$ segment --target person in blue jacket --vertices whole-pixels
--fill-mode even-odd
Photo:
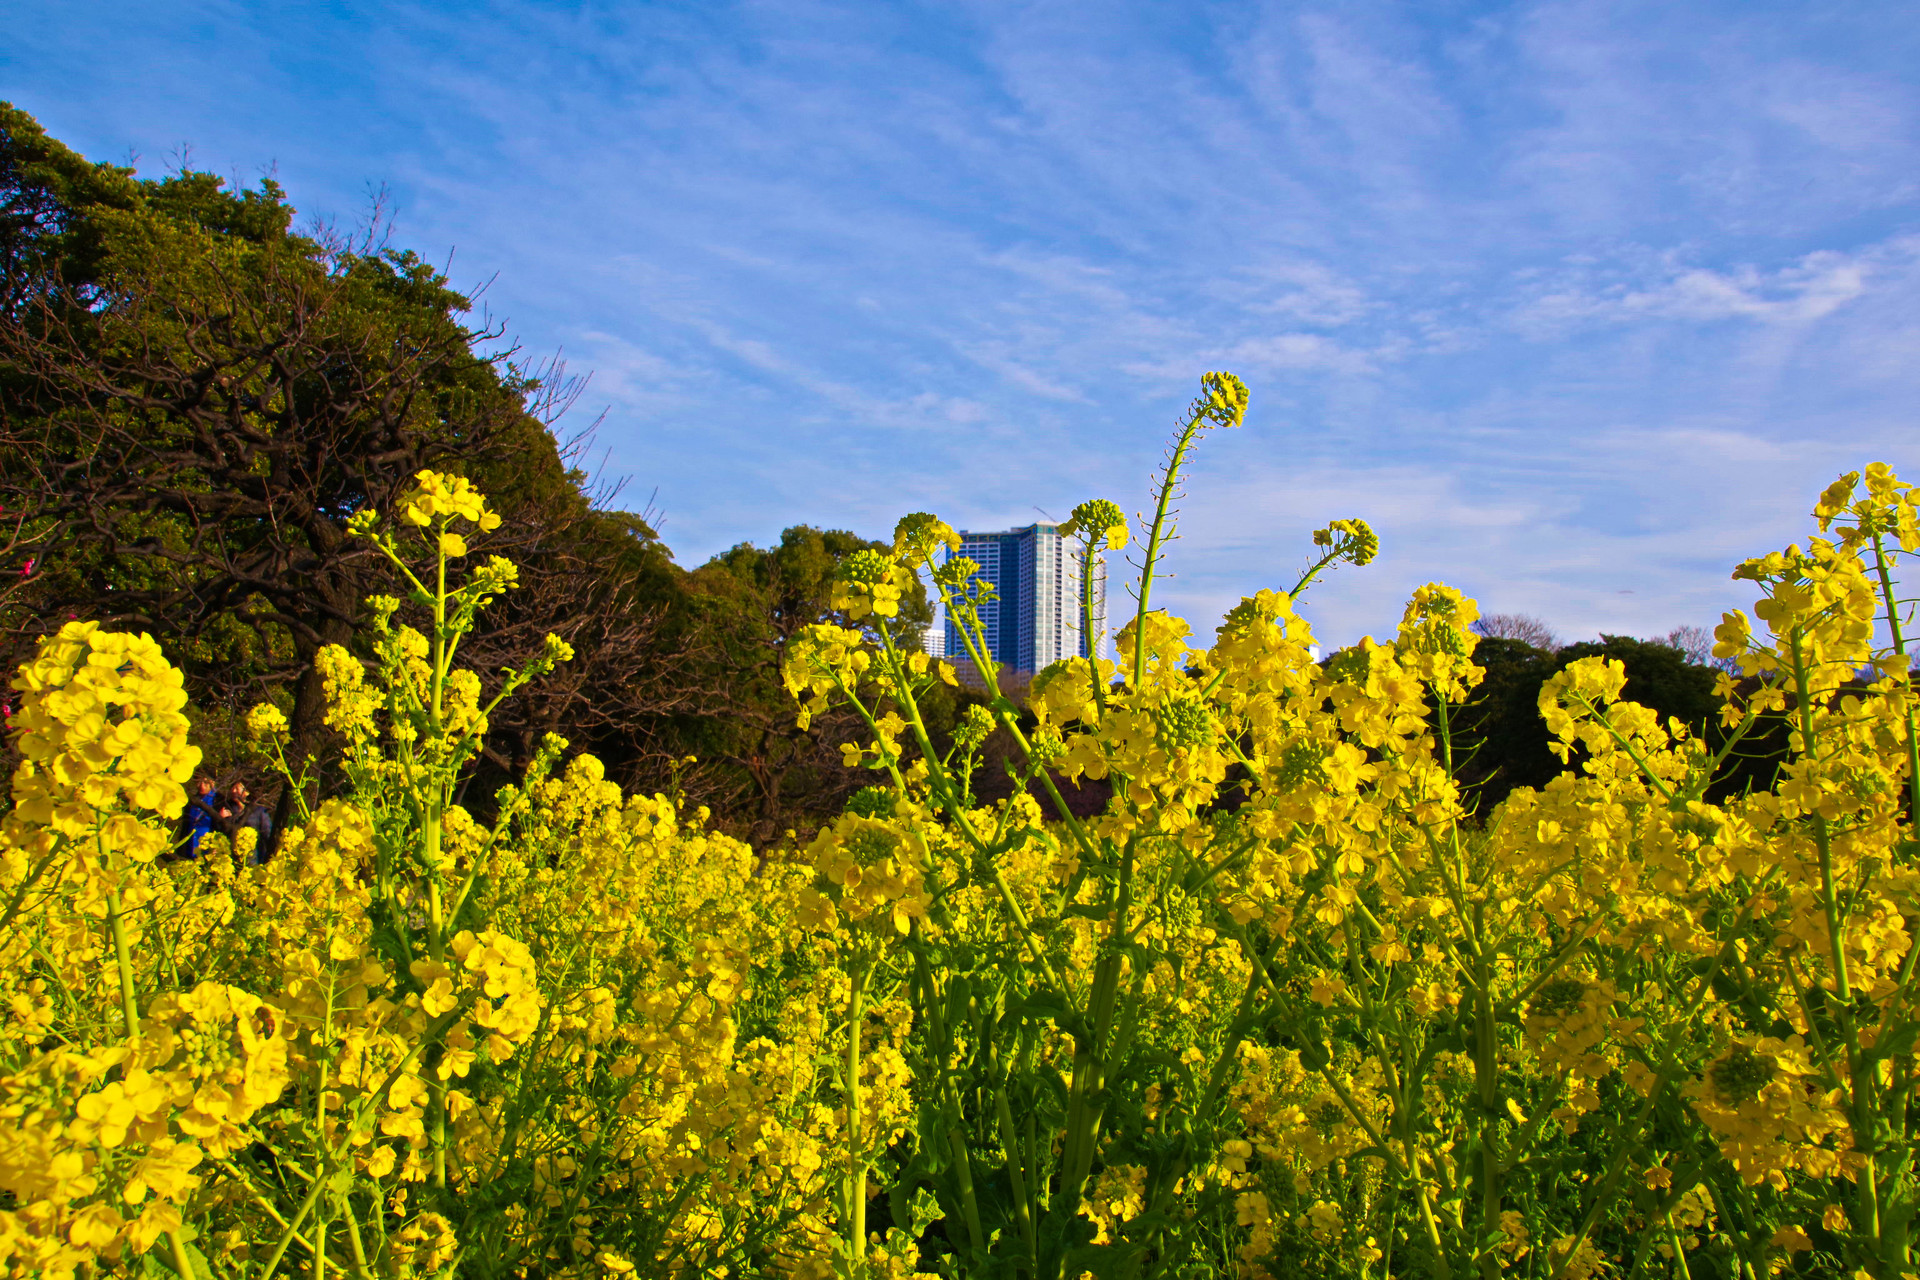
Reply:
[[[184,835],[176,855],[189,861],[198,859],[200,840],[218,827],[222,815],[223,801],[211,777],[202,774],[193,782],[193,793],[190,797],[182,820]]]

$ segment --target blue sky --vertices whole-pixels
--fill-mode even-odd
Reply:
[[[0,43],[0,91],[84,153],[164,172],[187,144],[194,164],[250,183],[272,170],[304,212],[352,222],[380,183],[392,190],[396,243],[444,259],[526,347],[593,376],[577,417],[607,410],[599,441],[634,506],[657,488],[663,533],[684,565],[801,521],[885,535],[900,512],[931,508],[962,527],[1007,527],[1100,495],[1140,510],[1165,437],[1203,370],[1229,367],[1254,390],[1247,427],[1208,439],[1198,457],[1166,597],[1205,633],[1240,594],[1291,582],[1316,524],[1360,515],[1382,533],[1381,560],[1318,587],[1308,611],[1324,641],[1390,632],[1412,587],[1445,579],[1497,610],[1538,614],[1568,638],[1706,623],[1748,596],[1726,577],[1733,562],[1803,535],[1813,496],[1834,474],[1879,458],[1920,473],[1920,26],[1909,3],[1098,3],[355,4],[14,0]]]

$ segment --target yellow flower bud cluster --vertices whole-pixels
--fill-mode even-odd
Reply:
[[[849,619],[856,622],[869,617],[897,618],[903,597],[913,586],[913,577],[910,570],[887,555],[871,549],[863,549],[854,553],[839,567],[831,595],[832,608],[846,613]]]
[[[246,718],[246,725],[249,737],[258,742],[271,743],[284,739],[290,731],[290,725],[284,713],[271,704],[259,704],[250,710]]]
[[[1238,426],[1242,423],[1250,398],[1249,390],[1243,381],[1230,372],[1218,371],[1203,374],[1201,395],[1193,403],[1191,413],[1212,425],[1229,428]]]
[[[1333,520],[1328,526],[1314,532],[1313,541],[1316,546],[1327,548],[1334,556],[1356,566],[1365,566],[1377,556],[1380,545],[1378,536],[1363,519]]]
[[[1417,589],[1406,607],[1397,642],[1403,654],[1413,657],[1415,674],[1434,687],[1439,695],[1455,702],[1465,700],[1468,690],[1479,682],[1485,672],[1470,661],[1478,640],[1470,625],[1479,618],[1477,603],[1464,597],[1458,590],[1435,582]]]
[[[1126,546],[1129,538],[1129,525],[1123,512],[1117,504],[1102,498],[1083,502],[1073,508],[1068,522],[1059,528],[1063,536],[1079,536],[1091,546],[1103,546],[1108,550],[1120,550]]]
[[[49,825],[74,838],[92,828],[104,813],[141,809],[167,819],[177,817],[185,805],[184,786],[201,759],[199,749],[187,743],[186,697],[180,673],[169,665],[150,636],[105,632],[92,622],[71,622],[47,640],[11,684],[23,696],[15,724],[22,761],[13,778],[15,816],[26,822]],[[160,850],[126,828],[134,860],[147,861]]]
[[[822,623],[805,627],[790,640],[782,657],[782,677],[786,688],[800,703],[798,723],[804,730],[816,715],[824,712],[862,683],[873,664],[873,655],[866,645],[866,637],[861,631]]]
[[[950,553],[960,550],[963,542],[952,526],[928,513],[912,513],[897,521],[891,553],[901,565],[914,568],[935,563],[943,550]]]
[[[1907,553],[1920,552],[1920,499],[1913,485],[1900,480],[1887,463],[1875,462],[1864,470],[1865,493],[1858,493],[1863,477],[1861,472],[1848,472],[1824,490],[1813,512],[1822,533],[1838,528],[1843,547],[1865,549],[1877,539],[1890,540]]]

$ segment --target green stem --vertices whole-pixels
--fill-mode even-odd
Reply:
[[[1144,684],[1147,650],[1145,643],[1145,621],[1150,609],[1151,588],[1162,545],[1166,537],[1169,514],[1181,467],[1206,414],[1197,409],[1181,431],[1162,480],[1140,575],[1134,631],[1134,654],[1132,666],[1131,687],[1137,691]]]
[[[851,988],[846,1066],[846,1093],[847,1099],[846,1148],[849,1165],[846,1187],[849,1256],[855,1280],[864,1280],[865,1273],[867,1173],[863,1150],[860,1080],[860,1048],[862,1024],[865,1015],[864,998],[869,966],[862,964],[856,973],[850,974]]]
[[[323,1165],[312,1181],[306,1196],[298,1207],[294,1216],[284,1229],[260,1276],[260,1280],[272,1280],[287,1250],[299,1228],[316,1204],[326,1184],[329,1171]]]
[[[183,1280],[198,1280],[199,1273],[192,1263],[183,1231],[175,1231],[166,1233],[175,1268]]]
[[[109,927],[114,947],[120,988],[124,1034],[130,1039],[138,1035],[139,1014],[130,952],[119,891],[115,889],[107,894]]]
[[[52,851],[38,863],[33,865],[29,872],[18,885],[4,912],[0,912],[0,933],[10,930],[14,922],[23,912],[28,895],[39,880],[54,863],[68,851],[63,841],[56,843]]]
[[[976,853],[989,853],[989,846],[976,831],[955,796],[944,769],[939,764],[917,702],[901,667],[900,656],[883,619],[878,628],[889,673],[893,676],[895,698],[908,713],[908,722],[928,768],[930,780],[948,807],[947,814]],[[1054,970],[1029,919],[997,863],[991,863],[991,877],[997,891],[1013,918],[1031,957],[1056,990],[1063,989],[1058,975]],[[835,673],[836,684],[872,731],[879,732],[873,715]],[[1083,851],[1093,857],[1093,849],[1084,832],[1079,833]],[[1042,777],[1051,790],[1051,782],[1042,770]],[[1068,812],[1054,792],[1062,813]]]
[[[1135,864],[1135,841],[1130,838],[1121,857],[1115,905],[1105,953],[1096,964],[1095,979],[1088,1006],[1088,1029],[1076,1037],[1075,1068],[1069,1095],[1067,1128],[1062,1147],[1062,1181],[1054,1199],[1055,1211],[1063,1218],[1078,1213],[1098,1143],[1098,1136],[1105,1111],[1107,1078],[1128,1037],[1113,1035],[1121,973],[1127,955],[1118,945],[1127,937]]]
[[[1890,570],[1890,558],[1884,544],[1883,535],[1875,532],[1872,539],[1876,557],[1876,572],[1881,585],[1881,595],[1886,607],[1892,652],[1898,655],[1906,654],[1904,637],[1898,610],[1898,601]],[[1909,774],[1909,822],[1920,821],[1920,729],[1913,704],[1910,697],[1905,711],[1906,745]],[[1903,673],[1911,691],[1913,674],[1910,670]]]
[[[1037,1277],[1039,1269],[1039,1249],[1031,1202],[1012,1115],[1007,1095],[1007,1086],[1003,1085],[996,1095],[996,1116],[1006,1157],[1006,1167],[1015,1203],[1016,1214],[1027,1250],[1029,1269]]]
[[[971,1245],[976,1255],[984,1257],[986,1250],[986,1238],[977,1204],[971,1170],[971,1159],[965,1134],[958,1125],[949,1128],[948,1139],[953,1165],[961,1194],[963,1212]]]
[[[1568,1264],[1596,1227],[1602,1214],[1611,1204],[1627,1164],[1644,1143],[1648,1124],[1665,1089],[1681,1071],[1670,1059],[1663,1070],[1657,1074],[1642,1106],[1630,1124],[1615,1129],[1616,1153],[1596,1192],[1595,1197],[1568,1249],[1550,1273],[1549,1280],[1560,1280]],[[1690,1024],[1735,947],[1753,909],[1750,901],[1735,922],[1713,965],[1700,979],[1693,993],[1673,1024],[1676,1032]]]
[[[1081,601],[1082,623],[1082,642],[1086,652],[1094,701],[1104,714],[1108,690],[1099,670],[1099,647],[1102,637],[1095,633],[1095,575],[1100,572],[1102,563],[1093,538],[1083,534]]]
[[[1677,1269],[1682,1280],[1691,1280],[1691,1273],[1685,1258],[1685,1253],[1681,1236],[1669,1212],[1666,1221]]]
[[[1501,1172],[1497,1139],[1498,1126],[1497,1097],[1498,1066],[1491,973],[1487,963],[1484,939],[1484,903],[1478,903],[1474,915],[1475,931],[1483,936],[1475,948],[1475,1046],[1474,1050],[1476,1085],[1480,1112],[1480,1140],[1482,1147],[1482,1180],[1481,1233],[1484,1238],[1498,1230],[1502,1200]],[[1491,1248],[1481,1253],[1480,1271],[1487,1280],[1493,1280],[1501,1268],[1496,1253]]]

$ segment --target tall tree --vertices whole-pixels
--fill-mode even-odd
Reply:
[[[846,531],[799,526],[785,529],[777,546],[764,549],[742,543],[717,556],[691,574],[690,588],[699,595],[711,646],[708,653],[709,684],[688,739],[706,766],[704,778],[730,812],[752,816],[749,834],[762,841],[774,837],[782,824],[810,811],[831,812],[871,776],[841,767],[838,745],[855,737],[858,723],[847,716],[821,716],[808,732],[796,728],[794,704],[781,683],[781,660],[787,642],[805,626],[823,622],[849,625],[831,606],[832,585],[839,565],[857,550],[885,547]],[[917,584],[900,609],[903,623],[924,627],[934,615],[924,589]]]
[[[212,175],[185,171],[155,181],[78,156],[20,111],[0,103],[0,635],[7,663],[69,613],[154,633],[186,671],[198,713],[229,713],[271,695],[291,713],[294,757],[322,759],[324,692],[311,660],[323,645],[350,643],[368,594],[397,592],[388,565],[345,529],[355,510],[389,506],[422,467],[462,472],[484,489],[505,523],[475,554],[503,553],[522,565],[522,586],[489,611],[467,648],[482,671],[518,665],[550,630],[574,644],[576,661],[498,711],[470,799],[479,804],[553,731],[600,755],[623,785],[653,790],[677,783],[764,840],[868,780],[842,767],[836,744],[853,729],[828,717],[813,734],[799,732],[778,672],[783,645],[801,626],[834,617],[829,598],[837,563],[868,543],[848,532],[793,528],[769,551],[740,545],[688,575],[640,518],[604,509],[549,429],[576,389],[557,367],[527,368],[493,328],[472,322],[472,301],[416,254],[293,227],[294,212],[275,183],[234,191]],[[906,616],[924,623],[932,611],[917,593]]]
[[[235,192],[211,174],[184,172],[156,181],[81,159],[14,107],[0,106],[0,503],[19,518],[21,547],[0,599],[17,640],[70,612],[152,631],[211,664],[248,694],[293,677],[295,751],[305,751],[321,728],[322,691],[310,661],[321,646],[349,641],[366,595],[388,585],[387,569],[344,526],[360,507],[388,504],[424,466],[487,473],[512,524],[531,540],[585,517],[586,506],[548,428],[568,388],[520,367],[492,329],[467,324],[472,302],[416,254],[293,232],[293,210],[273,182]]]

